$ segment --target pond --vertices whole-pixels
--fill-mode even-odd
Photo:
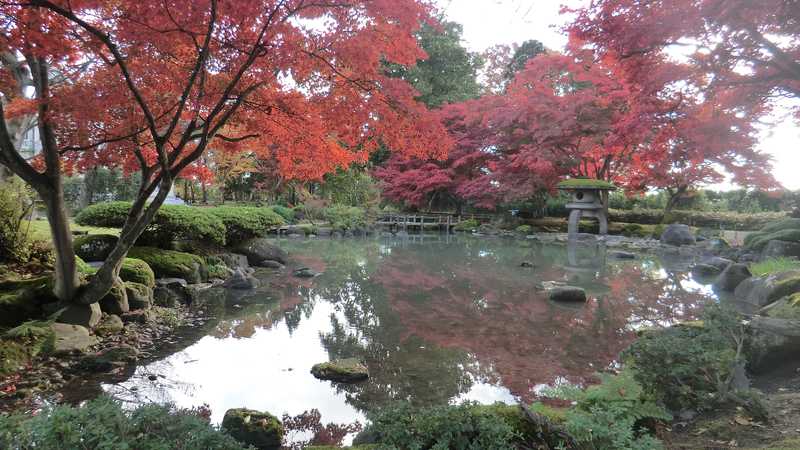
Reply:
[[[214,319],[197,326],[171,354],[149,360],[116,383],[104,382],[100,388],[126,401],[172,402],[181,407],[209,404],[217,423],[228,408],[245,407],[293,416],[317,408],[324,422],[343,423],[363,421],[365,413],[395,400],[405,400],[421,406],[472,400],[484,403],[530,401],[543,386],[561,382],[590,383],[595,372],[615,364],[616,355],[633,339],[637,328],[692,319],[714,295],[708,287],[694,281],[684,265],[643,253],[633,260],[616,259],[605,247],[593,243],[572,247],[528,241],[436,235],[399,238],[280,240],[279,244],[291,253],[292,263],[283,271],[258,270],[263,286],[257,291],[245,293],[212,291],[226,298],[226,305],[213,313]],[[363,384],[343,385],[317,380],[308,372],[315,363],[346,357],[360,357],[368,367],[372,378]],[[585,304],[555,304],[536,286],[551,280],[585,287],[591,299]],[[312,280],[292,277],[292,268],[304,266],[323,273]],[[520,267],[523,260],[532,263],[533,267]]]

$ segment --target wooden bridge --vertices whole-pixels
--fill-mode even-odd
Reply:
[[[481,223],[486,222],[491,220],[491,216],[487,215],[468,214],[466,215],[455,215],[448,213],[426,213],[424,214],[384,214],[378,217],[375,223],[381,226],[387,227],[394,230],[404,230],[402,231],[414,230],[423,231],[427,229],[438,229],[444,231],[450,231],[455,225],[464,220],[474,219]]]

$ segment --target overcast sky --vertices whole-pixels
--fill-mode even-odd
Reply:
[[[528,39],[536,39],[553,49],[562,49],[566,41],[566,36],[558,29],[568,18],[559,15],[560,5],[579,6],[587,0],[436,0],[448,19],[463,24],[466,47],[476,51],[481,51],[493,45],[518,43]],[[761,134],[760,148],[773,156],[775,162],[773,171],[779,182],[789,189],[800,189],[800,147],[800,129],[790,117],[775,117],[779,124],[770,130],[766,130]],[[724,188],[729,186],[714,186]]]

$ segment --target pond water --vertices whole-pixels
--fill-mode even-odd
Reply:
[[[213,311],[214,318],[197,327],[173,353],[144,363],[119,382],[101,384],[103,390],[123,400],[169,402],[185,408],[208,403],[213,413],[212,420],[218,423],[228,408],[245,407],[293,416],[317,408],[324,422],[343,423],[363,421],[365,413],[395,400],[405,400],[422,406],[472,400],[484,403],[530,401],[541,387],[558,382],[590,383],[595,372],[614,364],[618,353],[631,341],[637,328],[692,319],[713,296],[709,288],[694,281],[683,265],[644,254],[633,260],[617,260],[596,243],[571,247],[524,241],[435,235],[424,237],[329,240],[282,240],[278,243],[291,253],[292,263],[283,271],[258,270],[263,287],[247,294],[217,290],[207,294],[225,297],[226,305]],[[343,385],[317,380],[308,372],[315,363],[346,357],[360,357],[368,367],[372,378],[363,384]],[[591,299],[585,304],[562,305],[550,302],[536,284],[547,281],[561,281],[586,288]],[[292,267],[307,266],[323,274],[310,280],[292,277]],[[533,262],[534,268],[520,267],[522,261]]]

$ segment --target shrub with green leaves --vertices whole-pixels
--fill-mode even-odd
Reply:
[[[220,207],[206,208],[204,210],[221,220],[224,224],[226,232],[226,242],[231,243],[246,239],[263,236],[270,230],[283,224],[284,219],[270,208],[258,207],[230,206],[218,206]]]
[[[64,405],[47,408],[35,416],[23,415],[0,415],[0,448],[15,449],[57,450],[66,449],[107,449],[112,450],[135,449],[139,450],[186,449],[244,450],[245,446],[209,423],[192,410],[181,410],[170,407],[151,404],[141,406],[129,411],[124,410],[119,403],[107,397],[100,397],[78,407]]]
[[[493,413],[491,409],[478,407],[471,403],[465,403],[457,406],[449,405],[424,408],[416,408],[406,403],[400,403],[368,415],[371,424],[367,427],[366,432],[376,437],[381,449],[451,449],[474,450],[505,450],[516,447],[516,443],[522,438],[519,432],[500,415]]]
[[[199,241],[221,245],[225,244],[226,227],[222,219],[202,208],[180,205],[163,205],[156,214],[153,220],[145,230],[137,243],[141,246],[145,244],[162,247],[168,247],[172,241]],[[131,206],[131,202],[108,202],[90,206],[82,210],[75,218],[76,224],[88,226],[121,228],[124,224]]]
[[[28,220],[34,204],[34,194],[19,178],[13,178],[7,181],[0,180],[0,261],[24,261],[29,257]]]
[[[635,377],[648,394],[663,402],[670,410],[697,409],[706,409],[731,400],[733,376],[738,365],[743,365],[745,356],[743,352],[745,333],[741,317],[736,312],[718,305],[706,306],[700,325],[679,325],[660,330],[648,331],[623,352],[623,359],[636,369]]]
[[[285,223],[292,223],[295,218],[295,213],[294,209],[281,205],[275,205],[270,207],[275,213],[282,217]]]
[[[534,228],[530,225],[525,224],[517,227],[516,227],[515,231],[520,234],[527,235],[531,234]]]
[[[750,250],[761,251],[767,244],[770,240],[777,240],[793,242],[800,242],[800,219],[784,219],[767,225],[757,232],[752,233],[745,237],[744,243],[746,248]]]
[[[332,228],[343,231],[366,227],[367,223],[367,217],[366,212],[363,208],[348,206],[337,205],[325,208],[325,219],[331,223]]]
[[[567,431],[577,442],[581,448],[591,449],[642,450],[654,450],[663,448],[663,444],[648,431],[642,424],[651,420],[670,421],[673,417],[649,396],[637,382],[632,370],[626,370],[618,375],[600,374],[601,383],[584,389],[570,385],[560,386],[545,392],[546,395],[574,402],[574,406],[566,412],[564,425]]]
[[[469,219],[460,222],[453,227],[453,231],[464,232],[470,232],[475,229],[479,228],[480,224],[476,219]]]

